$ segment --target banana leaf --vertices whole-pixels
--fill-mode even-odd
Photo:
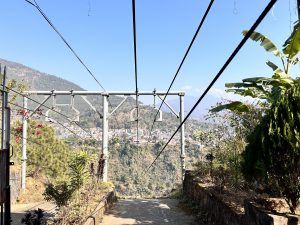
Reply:
[[[239,101],[236,101],[226,104],[221,105],[214,108],[209,111],[212,112],[219,112],[226,109],[228,110],[240,112],[249,112],[249,107],[243,103]]]
[[[272,41],[265,36],[258,32],[253,32],[253,33],[250,37],[253,41],[260,42],[260,45],[268,52],[270,52],[274,54],[275,56],[282,57],[282,53],[281,52]],[[242,32],[244,36],[245,35],[247,34],[248,30],[245,30]]]

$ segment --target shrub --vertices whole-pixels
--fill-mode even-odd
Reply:
[[[66,183],[68,182],[64,182],[62,183],[57,185],[51,184],[47,184],[46,187],[44,194],[43,194],[46,201],[49,201],[54,200],[57,206],[59,207],[67,205],[67,204],[72,197],[74,191],[69,184]]]
[[[296,208],[299,203],[300,195],[300,78],[295,86],[286,92],[272,107],[267,116],[268,120],[262,138],[263,147],[266,169],[270,174],[278,183],[278,185],[289,206],[292,213],[294,213]]]
[[[38,210],[34,210],[33,213],[29,212],[27,212],[23,218],[22,217],[21,223],[27,225],[46,225],[46,220],[44,218],[44,213],[42,209],[38,208]]]
[[[243,171],[246,177],[251,178],[264,178],[276,182],[281,193],[285,198],[293,214],[299,202],[300,196],[300,78],[296,79],[294,87],[288,90],[275,102],[273,104],[260,124],[250,136],[249,140],[250,142],[244,153]]]
[[[87,153],[87,152],[82,150],[79,152],[74,154],[72,158],[68,164],[69,170],[69,176],[70,182],[64,181],[56,185],[51,183],[47,184],[46,187],[44,194],[45,200],[50,201],[50,200],[54,200],[59,207],[67,205],[69,201],[73,196],[74,192],[79,190],[83,185],[85,182],[87,178],[88,172],[88,163],[90,158]]]

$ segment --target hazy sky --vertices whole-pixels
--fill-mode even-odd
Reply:
[[[77,52],[107,90],[134,90],[133,42],[131,0],[37,0],[40,6]],[[138,83],[139,90],[149,91],[154,89],[161,90],[167,89],[186,50],[210,0],[136,0],[137,40]],[[15,61],[47,73],[59,76],[74,82],[89,90],[101,90],[98,86],[67,48],[34,7],[22,0],[2,0],[1,5],[1,39],[0,58]],[[269,1],[265,0],[216,0],[177,79],[172,90],[185,90],[191,95],[197,96],[210,81],[242,38],[241,32],[245,29],[249,29]],[[271,75],[271,71],[265,64],[266,59],[275,59],[272,55],[268,54],[256,43],[249,41],[226,71],[215,86],[216,93],[224,87],[224,83],[238,81],[243,78],[251,76],[262,76]],[[296,10],[296,0],[279,0],[273,9],[259,27],[257,31],[262,32],[274,41],[280,47],[288,36],[297,17]]]

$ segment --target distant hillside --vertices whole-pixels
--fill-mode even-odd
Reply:
[[[79,86],[74,83],[71,82],[56,76],[41,72],[26,66],[19,63],[9,61],[2,59],[0,59],[0,64],[7,67],[8,74],[7,74],[9,79],[15,79],[19,81],[25,81],[28,86],[29,90],[53,90],[51,89],[60,90],[84,90]]]
[[[8,61],[9,60],[0,59],[0,64],[7,67],[7,75],[8,79],[14,79],[21,83],[25,84],[27,90],[61,90],[59,91],[66,90],[85,90],[78,85],[74,83],[59,77],[42,72],[36,70],[26,66],[19,63]],[[93,126],[99,118],[97,118],[95,114],[85,102],[79,97],[75,97],[75,106],[81,113],[81,123],[86,125],[88,121],[92,123],[88,126]],[[89,96],[88,99],[95,107],[97,110],[102,111],[102,100],[101,96]],[[116,96],[111,96],[110,99],[111,104],[114,105],[118,104],[123,98]],[[70,97],[64,97],[57,97],[57,103],[70,103]],[[73,111],[70,111],[68,107],[58,108],[64,113],[72,115]],[[43,96],[32,96],[30,97],[40,102],[43,100]],[[33,109],[37,105],[33,102],[29,100],[29,108]],[[52,107],[52,102],[53,101],[49,100],[45,103],[48,107]],[[20,105],[22,101],[21,98],[16,99]],[[133,101],[131,98],[129,102]],[[56,115],[51,115],[54,117]],[[43,109],[46,111],[46,108]]]
[[[2,59],[0,59],[0,64],[3,66],[7,66],[7,74],[9,79],[15,79],[19,82],[24,82],[28,90],[53,90],[51,89],[60,90],[85,90],[78,85],[59,77],[38,71],[24,65]],[[129,98],[116,112],[116,113],[110,121],[110,126],[117,128],[122,128],[126,127],[129,128],[136,125],[130,121],[130,112],[135,106],[135,101],[133,98]],[[102,122],[99,118],[80,97],[75,97],[75,106],[80,112],[80,125],[87,127],[94,127],[96,126],[101,127]],[[156,110],[149,106],[141,106],[140,115],[140,127],[146,129],[150,129]],[[163,113],[163,121],[159,123],[156,123],[155,128],[160,129],[174,130],[179,122],[177,118],[170,113]],[[101,96],[91,96],[87,99],[102,113],[102,100]],[[109,98],[111,104],[115,106],[122,101],[123,97],[112,96]],[[57,97],[57,103],[70,103],[70,98],[68,97]],[[59,108],[57,109],[68,115],[72,115],[73,112],[67,107]],[[31,101],[29,101],[29,108],[34,109],[37,105]],[[40,96],[30,96],[33,98],[41,102],[44,98]],[[52,107],[52,101],[48,100],[46,103],[47,106]],[[175,108],[179,108],[178,105],[174,101]],[[19,98],[17,103],[21,104],[21,98]],[[55,112],[51,116],[56,117]],[[186,103],[188,103],[188,98],[186,98]],[[44,112],[47,110],[45,107]],[[187,111],[190,108],[186,108]]]
[[[124,133],[120,135],[112,128],[131,129],[135,135],[136,123],[131,121],[131,110],[135,108],[135,99],[129,98],[109,119],[109,131],[118,134],[111,137],[109,141],[109,178],[115,185],[117,191],[120,196],[143,197],[155,197],[167,195],[180,181],[180,153],[179,144],[174,144],[168,147],[148,173],[145,173],[145,169],[149,166],[156,156],[165,142],[176,129],[180,122],[172,113],[164,112],[162,116],[163,120],[154,124],[152,135],[152,141],[149,137],[149,131],[152,125],[157,109],[151,106],[145,105],[140,106],[139,122],[140,134],[140,140],[150,141],[149,144],[140,145],[132,144],[130,135]],[[84,90],[80,86],[61,78],[41,72],[20,64],[0,59],[0,64],[8,66],[8,79],[15,79],[19,82],[24,82],[29,90]],[[193,120],[188,120],[185,127],[186,145],[186,162],[187,168],[191,168],[192,162],[199,158],[200,150],[196,143],[192,142],[190,137],[194,131],[200,128],[205,128],[206,124]],[[102,121],[89,107],[80,97],[75,99],[75,107],[80,110],[80,125],[86,127],[102,127]],[[102,113],[102,99],[98,96],[88,98],[98,110]],[[96,154],[99,154],[99,142],[87,141],[87,145],[89,150]],[[118,104],[124,98],[111,96],[110,100],[113,105]],[[58,110],[69,116],[72,112],[66,108],[59,108],[55,110]],[[57,100],[65,103],[70,102],[69,98],[65,97]],[[69,143],[79,141],[78,138],[69,137]],[[65,130],[59,126],[55,127],[58,134]],[[41,102],[44,98],[36,96],[29,96]],[[37,105],[29,101],[29,108],[34,109]],[[53,117],[62,122],[64,119],[52,113]],[[186,97],[186,104],[190,104],[189,97]],[[50,100],[46,102],[50,108],[52,100]],[[179,134],[174,137],[179,142]],[[16,107],[12,105],[13,112],[15,112]],[[17,103],[21,104],[21,98],[19,98]],[[174,101],[174,107],[178,106]],[[109,107],[110,113],[113,107]],[[12,116],[13,120],[17,117]]]

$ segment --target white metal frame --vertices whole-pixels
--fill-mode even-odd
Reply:
[[[114,91],[109,92],[91,91],[59,91],[54,90],[50,91],[28,91],[24,93],[27,95],[41,95],[46,96],[44,100],[35,110],[36,112],[51,96],[55,96],[62,95],[81,96],[84,100],[100,117],[103,121],[102,126],[102,152],[105,158],[105,163],[103,173],[103,180],[105,183],[108,179],[108,161],[109,157],[108,148],[108,120],[117,109],[127,100],[129,96],[136,96],[136,92],[128,91]],[[27,156],[26,158],[27,138],[27,118],[25,115],[23,119],[22,160],[22,189],[25,190],[26,186],[26,164]],[[179,115],[167,102],[163,102],[171,111],[176,117],[180,119],[180,124],[184,118],[184,92],[169,92],[168,95],[175,96],[179,96],[180,102],[180,111]],[[88,101],[86,97],[91,95],[95,95],[102,96],[103,102],[103,114],[101,115],[92,104]],[[182,180],[184,179],[185,167],[185,146],[184,125],[182,125],[181,130],[181,155],[180,153],[182,176]],[[118,106],[116,106],[109,114],[108,99],[109,96],[115,96],[118,95],[125,96],[125,97]],[[143,91],[138,93],[139,95],[150,96],[152,95],[157,96],[162,100],[162,97],[166,95],[166,92],[158,91]],[[27,109],[27,97],[23,97],[23,105],[24,109]],[[32,116],[35,112],[31,114]]]

